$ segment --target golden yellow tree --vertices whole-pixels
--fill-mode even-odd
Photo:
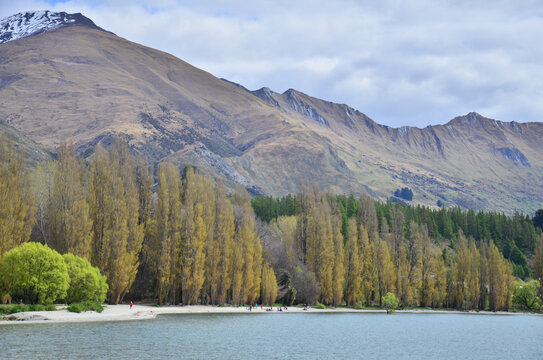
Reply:
[[[204,270],[205,259],[204,246],[207,235],[203,215],[203,204],[197,203],[193,212],[194,218],[188,231],[189,235],[185,238],[183,250],[182,281],[182,294],[183,304],[188,305],[197,304],[204,281]]]
[[[209,279],[210,285],[210,302],[213,304],[224,304],[227,300],[227,296],[232,284],[232,274],[234,246],[234,231],[235,227],[234,222],[233,206],[226,197],[222,183],[218,179],[215,191],[215,202],[216,208],[215,227],[214,231],[215,237],[213,251],[206,256],[213,256],[213,261],[209,263],[211,267],[209,271],[211,278]]]
[[[32,229],[35,222],[34,216],[36,209],[35,204],[34,195],[31,189],[31,180],[29,174],[25,168],[25,161],[23,153],[15,149],[13,141],[4,136],[0,136],[0,244],[0,258],[6,252],[29,240]]]
[[[361,291],[365,303],[369,306],[373,300],[376,280],[376,276],[375,255],[376,257],[375,241],[370,240],[366,229],[363,224],[359,224],[358,237],[359,250],[361,265]],[[379,239],[376,234],[372,239]]]
[[[167,301],[176,302],[176,295],[178,291],[180,268],[181,234],[181,226],[182,222],[181,209],[181,186],[178,168],[169,163],[161,163],[158,169],[158,186],[157,190],[158,200],[156,214],[156,231],[152,245],[149,250],[154,258],[153,268],[157,281],[157,294],[159,303],[163,303]]]
[[[345,250],[345,269],[346,273],[345,280],[345,300],[348,306],[354,306],[361,299],[362,293],[361,285],[362,281],[361,277],[362,273],[362,263],[361,256],[358,245],[358,237],[357,224],[355,219],[349,219],[348,232],[348,238]]]
[[[93,224],[92,230],[94,239],[91,258],[93,265],[97,266],[107,277],[109,286],[109,301],[114,304],[118,303],[129,289],[135,278],[139,263],[139,259],[144,233],[143,225],[138,223],[138,195],[134,180],[135,176],[133,159],[126,144],[116,140],[108,153],[98,145],[91,163],[91,178],[90,211]]]
[[[543,234],[539,234],[537,238],[536,246],[533,265],[534,271],[534,279],[539,280],[537,281],[543,282]]]
[[[375,245],[376,248],[374,261],[376,269],[376,281],[375,288],[377,289],[380,307],[382,303],[381,300],[386,293],[390,292],[394,293],[395,291],[394,285],[395,281],[394,265],[391,259],[388,246],[384,240],[377,239]]]
[[[273,269],[269,264],[265,264],[262,269],[262,293],[261,297],[262,299],[262,303],[271,306],[274,304],[277,296],[277,283],[275,274]]]
[[[332,217],[333,244],[334,248],[333,268],[332,291],[332,306],[340,306],[343,300],[343,295],[345,279],[345,263],[344,238],[341,232],[341,216],[338,214],[333,214]],[[354,226],[356,230],[356,224]]]
[[[48,211],[49,215],[50,233],[49,237],[51,247],[62,254],[70,253],[90,260],[92,237],[92,221],[90,217],[90,208],[87,201],[88,195],[83,181],[87,176],[87,171],[82,161],[77,158],[74,145],[63,144],[58,154],[58,162],[54,172],[54,185]]]

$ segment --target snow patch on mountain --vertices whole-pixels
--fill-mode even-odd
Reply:
[[[69,14],[65,12],[52,12],[47,9],[42,11],[30,11],[23,13],[19,13],[0,20],[0,44],[10,41],[55,30],[64,27],[78,25],[83,25],[103,30],[95,25],[91,20],[79,13],[73,14]]]

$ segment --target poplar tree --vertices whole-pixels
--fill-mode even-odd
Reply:
[[[118,303],[131,286],[137,273],[139,256],[142,244],[144,232],[143,225],[138,223],[138,195],[134,181],[135,176],[133,159],[126,144],[116,140],[112,146],[109,153],[98,146],[91,164],[91,197],[90,201],[93,235],[94,239],[91,258],[93,265],[98,267],[107,277],[109,286],[109,301],[114,304]]]
[[[534,279],[539,280],[537,281],[543,282],[543,234],[539,234],[537,238],[537,242],[536,245],[534,258],[533,263],[534,275]]]
[[[378,293],[379,302],[379,306],[381,306],[382,298],[386,293],[395,291],[394,286],[395,282],[394,265],[390,257],[390,255],[386,241],[378,240],[375,245],[376,247],[375,256],[374,260],[376,268],[376,286]]]
[[[50,229],[49,241],[52,248],[62,254],[70,253],[90,260],[92,237],[92,221],[90,217],[90,209],[87,201],[88,192],[84,185],[84,180],[87,176],[87,171],[82,161],[77,158],[74,145],[63,144],[59,152],[57,165],[54,171],[53,188],[48,210]]]
[[[361,279],[361,290],[365,303],[369,306],[374,296],[375,287],[377,272],[375,261],[376,254],[375,241],[370,241],[365,225],[359,224],[358,236],[359,250],[361,265],[362,278]],[[378,235],[374,235],[373,239],[378,239]]]
[[[213,261],[209,263],[210,265],[209,273],[210,293],[210,300],[212,304],[224,304],[227,300],[227,296],[232,284],[233,255],[234,251],[234,231],[235,227],[234,222],[233,206],[226,197],[222,183],[219,179],[215,188],[215,197],[216,213],[214,235],[215,233],[213,251],[208,256],[212,257]]]
[[[203,204],[197,203],[192,214],[193,220],[190,227],[187,231],[188,235],[185,239],[183,251],[182,280],[182,294],[183,304],[188,305],[196,304],[198,300],[204,281],[204,266],[205,262],[204,243],[207,236],[203,215]]]
[[[265,264],[262,269],[262,303],[271,306],[274,304],[277,296],[277,283],[275,274],[273,269],[269,264]]]
[[[25,168],[25,161],[23,153],[15,149],[14,142],[3,135],[0,138],[0,247],[0,258],[6,252],[29,240],[35,220],[34,216],[36,211],[34,195],[31,189],[31,180],[29,174]]]
[[[341,231],[342,229],[342,224],[341,215],[336,213],[332,215],[333,227],[332,226],[333,235],[334,257],[332,287],[332,306],[340,306],[343,300],[345,277],[345,264],[344,237]],[[356,224],[354,224],[355,228]]]
[[[158,199],[156,215],[156,233],[154,240],[149,250],[154,258],[154,271],[157,281],[157,294],[159,303],[163,303],[169,300],[174,304],[176,301],[175,297],[178,291],[180,268],[181,236],[181,225],[182,221],[181,212],[181,186],[178,168],[169,163],[164,163],[159,165],[158,172],[158,186],[157,191]]]
[[[346,273],[345,278],[345,300],[348,306],[353,306],[360,300],[362,293],[361,285],[362,281],[361,279],[362,271],[362,263],[358,245],[358,237],[357,224],[355,219],[351,218],[348,225],[348,238],[345,250],[345,269]]]

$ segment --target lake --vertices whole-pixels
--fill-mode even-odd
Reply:
[[[259,314],[196,314],[160,315],[155,320],[116,322],[48,324],[31,324],[0,326],[0,359],[164,359],[407,359],[543,359],[543,317],[525,315],[417,314],[299,313]]]

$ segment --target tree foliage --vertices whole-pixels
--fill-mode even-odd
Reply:
[[[389,292],[387,294],[383,296],[382,301],[382,306],[386,309],[387,313],[391,313],[395,311],[397,308],[399,304],[399,300],[397,298],[393,293]]]
[[[70,280],[65,262],[60,254],[46,245],[33,242],[28,242],[5,253],[0,263],[0,282],[4,293],[9,293],[12,299],[19,299],[26,303],[35,304],[49,304],[66,297]]]
[[[540,309],[542,304],[541,299],[538,293],[541,286],[540,282],[537,280],[532,280],[528,282],[525,282],[521,280],[517,280],[512,284],[513,290],[513,303],[525,309],[532,310],[536,309]]]
[[[69,303],[89,301],[94,301],[103,302],[106,298],[108,287],[105,276],[101,275],[99,269],[95,267],[93,267],[87,259],[68,253],[63,255],[70,281],[70,285],[67,293],[66,300]]]

